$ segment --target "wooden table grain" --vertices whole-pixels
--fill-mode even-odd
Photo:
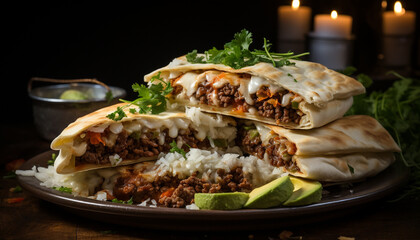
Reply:
[[[281,226],[266,230],[251,230],[214,232],[191,231],[171,231],[132,227],[126,227],[123,222],[119,224],[111,224],[82,217],[73,213],[69,209],[38,199],[26,192],[15,193],[8,191],[17,185],[17,179],[6,179],[2,177],[0,187],[0,239],[135,239],[269,239],[273,240],[282,239],[345,239],[345,237],[356,239],[420,239],[420,198],[412,197],[395,202],[389,202],[399,196],[400,192],[394,194],[378,201],[349,209],[345,211],[337,212],[337,216],[329,219],[324,219],[322,215],[319,216],[320,222],[287,227]],[[49,142],[40,138],[31,124],[3,124],[0,128],[2,137],[0,155],[0,175],[4,176],[7,172],[4,164],[19,158],[28,159],[49,149]],[[17,203],[8,203],[6,199],[24,197],[24,201]]]

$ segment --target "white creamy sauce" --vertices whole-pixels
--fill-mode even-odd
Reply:
[[[252,76],[250,81],[248,85],[248,90],[249,94],[254,94],[263,86],[267,86],[269,89],[271,93],[274,93],[284,89],[280,86],[275,85],[270,82],[266,79],[258,76]]]
[[[181,85],[183,88],[183,92],[184,92],[188,95],[186,96],[190,96],[193,94],[197,91],[197,87],[198,85],[196,80],[199,75],[199,74],[191,72],[187,72],[181,77],[177,80],[175,84]]]
[[[76,156],[81,156],[86,152],[87,144],[87,143],[83,141],[81,142],[80,143],[73,146],[73,154]]]
[[[271,129],[268,128],[261,124],[257,123],[255,123],[256,128],[260,135],[261,140],[263,144],[268,144],[268,143],[270,139],[273,135],[271,133]]]
[[[171,79],[179,77],[182,73],[182,72],[177,71],[174,71],[170,72],[170,73],[168,78]]]
[[[241,78],[236,74],[223,72],[219,72],[219,74],[215,76],[215,78],[210,81],[214,81],[213,86],[215,88],[220,88],[229,83],[230,85],[235,86],[239,86],[241,83],[242,78]],[[217,76],[217,80],[215,79]],[[222,74],[224,75],[221,75]]]
[[[246,103],[253,106],[254,102],[251,97],[251,94],[249,93],[249,89],[248,85],[250,81],[248,79],[244,79],[238,90],[244,97]]]
[[[121,123],[114,123],[110,124],[109,128],[112,133],[117,134],[121,133],[121,132],[123,129],[123,124]]]
[[[124,128],[130,135],[133,132],[140,131],[142,126],[141,124],[140,124],[136,121],[131,121],[129,122],[125,122],[124,124]]]
[[[109,124],[100,124],[102,125],[94,126],[88,129],[88,131],[92,132],[101,133],[107,128]]]

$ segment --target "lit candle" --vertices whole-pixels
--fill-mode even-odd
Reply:
[[[321,37],[342,38],[350,38],[351,36],[352,21],[352,17],[347,15],[338,15],[337,11],[333,10],[330,15],[326,14],[320,14],[315,16],[314,35]]]
[[[280,6],[278,9],[278,24],[279,28],[278,33],[278,39],[287,40],[305,40],[305,35],[310,29],[311,8],[304,6],[300,6],[299,0],[293,0],[292,5],[290,6]]]
[[[416,16],[415,12],[411,11],[405,11],[400,1],[397,1],[394,6],[394,11],[387,11],[383,13],[383,33],[386,35],[409,35],[414,33],[415,27],[415,20]]]

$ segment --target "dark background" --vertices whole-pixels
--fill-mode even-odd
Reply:
[[[224,43],[230,41],[234,33],[246,28],[254,34],[254,43],[250,48],[261,48],[263,37],[269,38],[276,48],[277,7],[281,5],[290,5],[290,1],[279,1],[267,0],[265,1],[138,1],[134,3],[115,2],[110,3],[100,2],[86,2],[57,1],[49,4],[37,2],[28,3],[17,2],[0,5],[0,17],[2,46],[0,75],[2,83],[2,95],[3,113],[2,122],[32,122],[31,103],[26,89],[29,78],[37,76],[62,79],[83,78],[95,78],[110,85],[121,87],[127,90],[129,100],[135,97],[131,90],[131,84],[142,81],[144,75],[167,64],[174,58],[195,49],[201,52],[213,47],[222,48]],[[353,16],[353,32],[356,36],[354,58],[354,64],[360,71],[368,73],[375,67],[380,49],[381,21],[381,0],[343,0],[339,1],[327,0],[307,0],[300,3],[312,7],[312,14],[329,13],[335,8],[339,13]],[[408,10],[413,10],[419,13],[420,1],[406,0],[402,4]],[[392,9],[395,1],[388,1],[388,9]],[[413,69],[416,65],[416,53],[413,57]],[[417,14],[417,34],[419,27],[419,14]]]

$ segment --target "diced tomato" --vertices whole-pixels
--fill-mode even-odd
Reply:
[[[223,72],[221,73],[214,78],[213,83],[217,82],[226,76],[226,72]]]
[[[258,97],[257,101],[260,102],[258,101],[262,101],[268,98],[273,96],[274,94],[275,93],[271,93],[271,92],[268,88],[264,90],[259,90],[257,93],[257,97]]]
[[[7,163],[5,167],[7,171],[14,171],[19,169],[20,167],[25,161],[23,158],[18,158],[20,159],[16,159],[8,163]]]
[[[274,107],[278,107],[276,106],[280,104],[279,103],[277,99],[272,99],[274,98],[270,99],[266,102],[274,106]]]
[[[101,133],[92,132],[88,132],[88,136],[90,140],[90,143],[94,145],[101,143],[105,146],[105,142],[104,141],[101,137]]]
[[[172,196],[173,193],[175,189],[173,188],[169,188],[169,189],[162,193],[159,198],[168,197]]]
[[[6,202],[10,204],[17,203],[19,203],[23,201],[25,199],[22,197],[18,197],[20,198],[9,198],[5,199]]]
[[[241,104],[234,104],[232,111],[232,113],[239,114],[244,114],[245,110],[243,105]]]

